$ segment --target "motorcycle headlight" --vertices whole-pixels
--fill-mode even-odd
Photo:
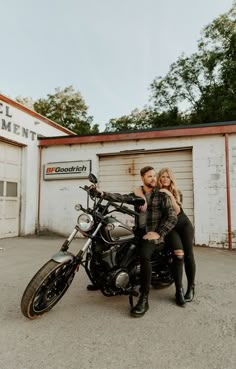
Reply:
[[[87,232],[92,229],[93,225],[94,225],[94,221],[92,215],[84,213],[78,217],[77,222],[78,225],[80,230],[84,232]]]

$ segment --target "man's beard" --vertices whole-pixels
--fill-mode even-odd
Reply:
[[[151,188],[152,189],[156,187],[156,183],[154,184],[150,183],[146,184],[145,182],[146,187]]]

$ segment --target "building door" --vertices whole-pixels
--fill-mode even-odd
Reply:
[[[20,211],[20,193],[21,171],[21,163],[22,151],[21,147],[2,142],[0,142],[0,238],[14,237],[19,235]]]
[[[147,165],[153,166],[157,171],[163,167],[168,167],[174,172],[177,182],[179,188],[183,194],[183,207],[186,213],[192,222],[194,222],[193,216],[194,212],[193,205],[193,184],[192,161],[192,153],[191,149],[167,150],[153,152],[153,150],[149,152],[124,155],[119,153],[110,155],[106,154],[100,156],[99,163],[99,187],[105,191],[112,192],[127,193],[132,192],[135,188],[141,184],[140,175],[140,169]]]

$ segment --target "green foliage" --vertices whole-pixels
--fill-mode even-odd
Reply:
[[[63,89],[57,88],[55,90],[55,94],[48,94],[48,99],[40,99],[34,103],[34,107],[35,111],[78,134],[98,133],[98,125],[91,126],[92,121],[92,117],[87,116],[87,112],[88,108],[80,92],[75,92],[73,87],[70,86]]]
[[[119,118],[110,120],[106,127],[106,131],[122,131],[147,129],[188,124],[236,120],[236,0],[232,7],[229,12],[220,16],[202,30],[197,52],[189,56],[183,54],[171,65],[167,74],[163,77],[157,77],[150,85],[151,97],[150,95],[151,106],[147,107],[140,111],[136,110],[129,115]]]
[[[159,113],[156,111],[149,108],[145,108],[141,110],[136,109],[132,111],[130,115],[120,117],[116,119],[114,118],[110,120],[105,129],[106,132],[118,132],[125,131],[142,130],[163,127],[170,126],[174,126],[189,123],[181,113],[179,113],[178,109],[174,107],[173,109]]]
[[[147,109],[142,109],[144,110],[140,111],[136,109],[131,112],[131,114],[127,116],[123,116],[119,118],[112,118],[106,126],[105,131],[113,132],[126,131],[144,129],[149,128],[150,124],[150,120],[152,120],[151,116],[153,112]]]
[[[202,32],[201,38],[198,43],[198,51],[189,57],[183,55],[179,57],[177,61],[170,66],[170,70],[164,78],[159,77],[155,79],[151,85],[151,98],[153,102],[154,109],[159,110],[168,110],[178,106],[185,106],[185,119],[190,123],[199,123],[219,121],[227,121],[236,119],[236,6],[235,3],[229,12],[218,17],[209,25],[204,28]]]
[[[70,86],[61,90],[60,88],[56,88],[54,94],[48,94],[46,99],[39,99],[33,103],[31,98],[24,98],[18,97],[17,101],[33,109],[40,114],[48,118],[62,126],[65,127],[79,135],[82,134],[99,133],[98,124],[92,125],[93,118],[87,115],[88,108],[80,92],[76,92],[72,86]]]

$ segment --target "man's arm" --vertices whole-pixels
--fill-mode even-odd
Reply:
[[[102,198],[108,201],[117,202],[126,202],[132,196],[134,196],[134,193],[127,194],[113,193],[103,191],[96,186],[91,186],[91,190],[90,190],[92,194],[99,197],[99,198],[103,197]]]
[[[114,193],[106,192],[102,192],[101,196],[106,200],[108,201],[119,202],[129,202],[129,201],[132,195],[133,197],[134,195],[133,193],[127,194]]]

